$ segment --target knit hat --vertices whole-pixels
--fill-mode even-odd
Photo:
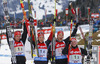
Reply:
[[[21,32],[20,31],[16,31],[15,33],[14,31],[14,37],[17,35],[21,35]]]
[[[64,32],[62,31],[58,31],[57,33],[57,37],[61,32],[64,36]]]
[[[71,37],[71,41],[73,41],[77,39],[75,37]]]
[[[43,36],[44,38],[44,34],[45,33],[41,32],[39,34],[38,32],[38,37]]]

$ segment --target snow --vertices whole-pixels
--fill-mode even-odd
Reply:
[[[53,1],[47,0],[30,0],[33,4],[33,9],[35,10],[32,10],[33,18],[34,16],[34,11],[36,11],[36,17],[38,20],[43,18],[44,15],[45,17],[45,10],[47,10],[47,15],[50,14],[54,14],[55,13],[54,9],[55,11],[55,4],[54,0]],[[20,5],[17,5],[16,10],[17,11],[13,11],[11,7],[10,10],[11,12],[8,13],[13,14],[16,12],[17,14],[22,13],[22,8],[21,10]],[[58,9],[58,13],[62,12],[63,10],[62,11],[63,6],[58,4],[57,2],[56,4],[56,9]],[[59,3],[62,4],[64,3],[60,0]],[[25,4],[27,1],[28,0],[24,0]],[[28,12],[28,9],[24,10],[27,12]]]
[[[100,37],[100,35],[99,33],[97,37]]]
[[[0,50],[0,64],[11,64],[11,52],[7,43],[7,40],[6,39],[1,41],[2,43]],[[33,60],[34,61],[31,57],[31,52],[30,41],[29,43],[27,39],[26,41],[25,48],[25,52],[26,60],[27,58],[26,64],[33,64]],[[89,25],[81,25],[80,28],[81,26],[84,33],[89,31]],[[66,31],[64,31],[64,35],[65,33],[64,38],[64,39],[70,35],[70,31],[68,30]],[[45,34],[45,40],[47,40],[47,39],[49,35],[50,34]],[[5,32],[5,30],[0,30],[0,32],[3,31],[1,32]],[[80,33],[79,29],[77,32],[78,33]],[[20,29],[21,31],[23,30],[21,29]],[[17,30],[19,30],[18,28]],[[15,29],[14,31],[16,31]],[[56,35],[57,35],[57,34],[56,33]],[[6,62],[5,63],[5,61],[6,61]]]
[[[100,42],[100,39],[97,39],[99,40],[95,40],[98,42]]]

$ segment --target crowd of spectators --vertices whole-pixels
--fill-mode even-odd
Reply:
[[[38,27],[51,27],[49,26],[53,25],[53,20],[49,20],[47,19],[46,21],[38,20]],[[62,19],[57,19],[56,22],[56,26],[66,26],[70,25],[70,20]],[[15,23],[15,21],[11,21],[10,26],[11,24],[12,28],[17,28],[15,29],[20,28],[22,28],[22,21],[21,20],[17,20]],[[93,28],[94,26],[94,32],[98,30],[100,27],[100,20],[98,19],[94,19],[94,23]],[[0,21],[0,29],[5,29],[6,27],[6,22],[4,21]],[[82,24],[88,24],[88,20],[86,19],[82,19],[80,20],[79,18],[79,22]],[[76,24],[76,19],[73,19],[73,24]]]
[[[38,22],[38,27],[50,27],[50,25],[53,25],[53,20],[48,20],[44,21],[40,20]],[[62,19],[57,19],[56,22],[56,26],[65,26],[70,25],[70,20]],[[86,20],[82,20],[82,19],[78,21],[82,24],[88,24],[88,20],[84,19]],[[73,22],[73,24],[76,24],[76,19],[74,19]]]
[[[94,27],[93,32],[99,31],[97,30],[100,30],[100,19],[94,19],[93,29]]]
[[[16,28],[17,29],[18,28],[22,28],[22,24],[21,21],[15,21],[17,22],[11,21],[10,24],[12,27],[12,28]],[[0,29],[5,29],[6,27],[6,22],[4,21],[0,21]]]

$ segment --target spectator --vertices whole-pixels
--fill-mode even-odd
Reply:
[[[68,21],[64,20],[62,25],[65,26],[67,22]]]

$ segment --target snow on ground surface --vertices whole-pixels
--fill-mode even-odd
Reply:
[[[99,33],[97,37],[100,37],[100,35]]]
[[[1,41],[2,44],[0,48],[0,64],[11,64],[11,52],[7,43],[7,40],[6,39]],[[26,64],[33,64],[33,58],[32,60],[30,53],[31,55],[31,51],[30,42],[29,44],[28,40],[26,40],[25,48],[25,52],[26,60],[27,58]],[[84,33],[88,31],[89,31],[89,25],[81,25],[80,28],[81,26]],[[64,39],[70,35],[70,31],[64,31],[64,35],[65,33],[64,38]],[[47,39],[49,35],[50,34],[45,34],[45,40],[47,40]],[[77,32],[78,33],[80,33],[79,29]],[[5,30],[2,30],[2,32],[5,32]],[[0,31],[1,33],[1,29]],[[16,31],[16,30],[15,29],[15,31]],[[57,34],[56,33],[56,35],[57,35]]]
[[[97,39],[99,40],[95,40],[98,42],[100,42],[100,39]]]

